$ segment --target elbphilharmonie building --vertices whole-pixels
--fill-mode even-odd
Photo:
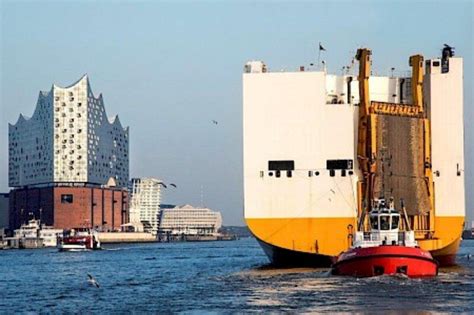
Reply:
[[[91,89],[87,74],[78,81],[72,85],[64,88],[54,85],[48,92],[40,92],[33,116],[28,118],[21,114],[16,123],[9,126],[9,186],[14,187],[38,185],[53,183],[77,183],[106,184],[110,178],[115,178],[117,186],[126,186],[128,182],[129,171],[128,142],[128,128],[123,128],[117,115],[109,120],[106,114],[102,93],[96,98]]]
[[[88,225],[114,231],[128,220],[127,187],[129,175],[129,129],[122,126],[118,116],[107,117],[102,94],[97,97],[93,94],[87,74],[71,86],[61,87],[54,84],[48,92],[40,91],[33,115],[29,118],[21,114],[16,123],[9,125],[9,186],[15,188],[10,195],[10,227],[15,228],[32,217],[40,218],[46,223],[63,228]]]

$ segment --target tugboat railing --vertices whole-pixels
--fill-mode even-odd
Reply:
[[[354,244],[364,244],[364,246],[391,245],[402,245],[411,246],[415,244],[415,236],[413,232],[409,231],[393,231],[391,232],[356,232],[354,240]]]

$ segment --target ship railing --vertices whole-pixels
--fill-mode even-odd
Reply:
[[[356,232],[354,243],[360,243],[364,242],[367,243],[382,244],[393,245],[400,245],[411,244],[415,242],[415,236],[413,231],[396,231],[394,232]]]

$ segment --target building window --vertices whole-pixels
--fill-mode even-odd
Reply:
[[[73,203],[73,195],[71,194],[62,194],[61,197],[61,203],[65,204],[69,204]]]

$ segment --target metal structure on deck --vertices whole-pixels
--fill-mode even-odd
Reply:
[[[359,73],[358,77],[360,102],[359,107],[358,142],[357,150],[359,166],[363,176],[362,180],[358,184],[358,194],[359,230],[367,230],[369,226],[366,214],[370,212],[374,199],[388,194],[396,199],[405,199],[404,211],[408,213],[408,221],[403,228],[407,230],[414,230],[417,239],[431,238],[434,232],[434,219],[435,215],[434,202],[434,189],[431,160],[430,122],[423,101],[423,68],[424,58],[420,55],[410,56],[409,63],[412,68],[411,87],[412,99],[410,104],[381,102],[372,102],[370,98],[369,81],[371,70],[371,50],[364,48],[357,50],[356,58],[359,62]]]

